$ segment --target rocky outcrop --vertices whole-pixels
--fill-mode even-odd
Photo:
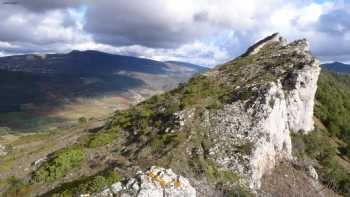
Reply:
[[[270,44],[276,42],[280,43],[284,45],[287,44],[287,40],[282,37],[279,33],[275,33],[263,39],[257,42],[257,43],[250,47],[248,49],[242,56],[254,55],[255,54],[259,52],[265,45]]]
[[[6,156],[8,153],[5,146],[0,144],[0,158],[2,156]]]
[[[148,119],[148,129],[155,134],[151,137],[149,143],[155,142],[154,137],[163,143],[156,147],[158,153],[162,152],[162,160],[174,162],[176,160],[183,161],[180,169],[172,169],[184,174],[193,181],[198,193],[210,195],[205,191],[209,191],[215,194],[223,194],[234,192],[236,188],[250,189],[256,191],[260,188],[262,176],[274,168],[279,161],[292,159],[292,153],[291,132],[307,133],[314,129],[313,116],[314,100],[320,68],[319,62],[311,55],[307,40],[300,40],[289,43],[277,33],[266,38],[249,48],[247,52],[236,59],[195,77],[186,84],[148,103],[142,103],[136,107],[143,110],[147,109],[152,110],[152,118]],[[138,173],[136,177],[115,184],[101,192],[102,196],[114,195],[135,196],[195,196],[196,192],[187,179],[176,175],[169,169],[152,167],[149,171]],[[152,158],[155,162],[158,158],[144,146],[140,146],[139,150],[134,152],[137,158]],[[204,189],[197,185],[198,177],[210,180]],[[128,133],[135,133],[138,128],[128,129]],[[310,176],[316,177],[315,173],[310,168]],[[171,113],[165,111],[170,105]],[[198,101],[189,99],[198,97]]]
[[[99,193],[91,196],[101,197],[120,196],[126,197],[130,196],[131,197],[135,196],[140,197],[196,197],[196,191],[191,185],[187,179],[181,176],[177,175],[170,169],[166,169],[154,166],[145,172],[138,172],[136,176],[127,180],[124,182],[119,182],[112,184],[110,188],[105,189]]]
[[[206,127],[209,128],[211,137],[214,141],[214,145],[209,151],[212,158],[222,166],[233,171],[240,173],[243,178],[242,183],[253,189],[258,189],[261,185],[260,180],[263,175],[274,167],[277,161],[292,158],[292,150],[290,132],[309,132],[314,129],[313,120],[313,115],[314,99],[317,86],[317,81],[320,70],[319,63],[310,53],[308,44],[306,40],[301,40],[288,44],[278,34],[274,34],[250,48],[244,56],[245,64],[245,69],[251,69],[248,74],[257,73],[251,77],[256,78],[265,74],[268,76],[268,69],[273,70],[273,76],[269,78],[265,78],[260,82],[257,80],[252,83],[247,82],[244,86],[250,90],[252,95],[249,99],[245,100],[240,99],[230,104],[225,104],[223,109],[213,112],[206,112]],[[214,75],[222,75],[219,68],[213,71]],[[249,62],[245,59],[254,59],[254,61]],[[236,62],[229,62],[233,64]]]
[[[317,181],[318,179],[318,174],[315,168],[311,165],[307,165],[305,170],[306,170],[307,175],[312,178],[312,179]]]

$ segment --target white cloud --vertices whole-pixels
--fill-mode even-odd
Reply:
[[[20,4],[16,7],[0,8],[0,16],[3,20],[0,24],[0,50],[7,53],[40,51],[57,52],[64,52],[74,49],[92,49],[115,53],[134,55],[161,60],[179,60],[208,65],[213,65],[225,61],[238,55],[246,49],[250,44],[267,35],[276,32],[280,32],[290,40],[304,37],[310,40],[313,52],[323,60],[346,60],[350,55],[350,21],[349,4],[344,1],[316,3],[311,0],[297,0],[293,1],[279,0],[268,0],[264,1],[252,0],[239,1],[235,0],[199,0],[195,1],[181,0],[156,0],[140,1],[136,0],[120,1],[105,0],[71,1],[65,0],[53,3],[40,3],[36,0],[20,0]]]

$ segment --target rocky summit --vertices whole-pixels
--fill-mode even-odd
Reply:
[[[320,63],[311,55],[307,40],[299,40],[289,43],[278,34],[273,34],[249,48],[246,53],[234,60],[218,66],[211,70],[193,77],[188,83],[180,86],[176,89],[165,94],[153,97],[129,110],[117,112],[111,121],[104,129],[107,131],[117,127],[125,137],[122,141],[128,144],[123,151],[131,164],[141,167],[146,167],[150,164],[169,168],[183,176],[187,177],[197,192],[197,196],[205,196],[228,195],[235,192],[256,191],[260,188],[262,176],[272,170],[278,161],[289,161],[293,159],[292,152],[291,133],[308,133],[314,129],[313,114],[315,92],[317,88],[317,81],[320,71]],[[137,191],[140,196],[145,196],[162,191],[165,196],[195,196],[195,192],[186,180],[189,189],[184,193],[178,193],[175,187],[167,188],[161,184],[153,183],[151,191],[147,185],[148,179],[142,174],[138,179],[137,187],[129,186],[120,187],[120,192],[128,193],[131,189],[124,189],[130,187]]]
[[[219,67],[207,73],[208,77],[214,78],[231,87],[241,95],[239,99],[231,103],[225,103],[221,109],[213,113],[208,110],[205,114],[205,127],[209,129],[209,134],[215,142],[208,152],[215,162],[226,168],[239,173],[243,178],[244,182],[252,189],[259,189],[261,176],[273,168],[278,160],[285,159],[292,159],[291,132],[301,132],[306,133],[312,131],[314,127],[313,116],[314,100],[320,68],[319,62],[311,56],[307,40],[299,40],[289,44],[277,33],[252,46],[244,55],[233,61]],[[249,150],[237,155],[242,146]]]
[[[87,168],[88,164],[95,162],[96,154],[102,152],[108,156],[108,166],[99,173],[77,171],[75,176],[88,175],[92,177],[75,180],[62,186],[50,185],[56,189],[39,193],[48,196],[166,196],[170,197],[191,196],[268,196],[270,194],[260,192],[263,176],[271,172],[280,162],[293,163],[291,135],[305,135],[314,129],[313,115],[315,95],[320,68],[319,62],[311,55],[307,40],[299,40],[289,43],[278,34],[274,34],[252,45],[244,54],[233,60],[195,76],[187,82],[168,92],[154,96],[128,109],[116,111],[105,126],[79,141],[76,145],[57,153],[46,161],[33,173],[32,182],[50,182],[59,180],[68,171],[68,167],[63,169],[56,164],[69,156],[68,164],[63,166],[81,166]],[[310,187],[318,184],[318,174],[310,164],[304,172],[306,179],[313,183]],[[58,173],[50,173],[54,168]],[[114,173],[108,174],[108,169]],[[75,177],[74,173],[69,177]]]

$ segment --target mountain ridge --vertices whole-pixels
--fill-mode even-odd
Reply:
[[[339,73],[350,74],[350,65],[348,64],[347,64],[340,62],[334,61],[336,62],[322,64],[322,67],[328,70]]]
[[[198,194],[211,196],[222,195],[227,195],[232,192],[250,190],[255,191],[260,188],[262,176],[269,171],[280,161],[288,161],[292,159],[292,149],[290,133],[306,133],[313,130],[313,105],[318,75],[320,71],[319,63],[310,53],[307,40],[298,40],[287,44],[279,34],[274,34],[248,50],[255,52],[239,57],[234,60],[191,78],[188,82],[169,92],[151,98],[127,110],[117,111],[108,124],[98,134],[103,135],[117,132],[119,136],[124,136],[117,139],[118,143],[125,144],[123,151],[128,162],[145,170],[152,165],[169,168],[180,175],[188,178]],[[116,194],[127,194],[132,195],[140,191],[136,189],[131,191],[118,190]],[[222,185],[218,184],[223,181]]]
[[[156,61],[151,59],[122,55],[112,54],[94,50],[78,51],[80,50],[72,50],[71,52],[59,54],[29,54],[0,57],[0,69],[16,71],[32,72],[38,74],[83,74],[100,73],[102,74],[117,70],[136,71],[157,74],[159,74],[166,71],[167,67],[166,62]],[[191,67],[197,69],[201,69],[204,67],[196,66]],[[22,65],[24,63],[27,65]]]

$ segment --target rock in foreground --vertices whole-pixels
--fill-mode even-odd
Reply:
[[[158,167],[153,166],[145,172],[138,172],[136,176],[127,180],[124,182],[119,182],[112,184],[110,188],[107,188],[99,193],[92,196],[101,197],[107,197],[116,195],[125,197],[129,196],[146,197],[196,197],[196,191],[191,185],[187,179],[181,176],[177,175],[170,169],[166,169]]]

